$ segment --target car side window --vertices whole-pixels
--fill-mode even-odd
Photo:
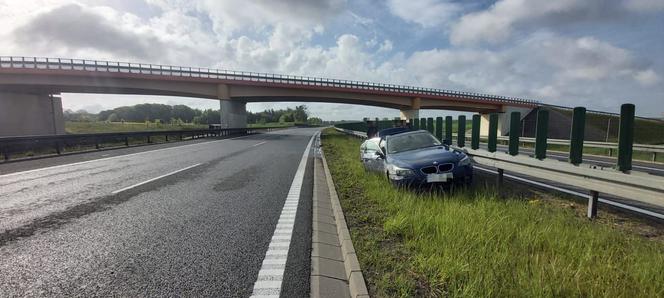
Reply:
[[[381,139],[379,145],[380,150],[384,152],[386,152],[385,149],[386,143],[386,139]]]
[[[373,142],[368,142],[366,145],[366,150],[369,151],[378,151],[380,150],[379,145]]]

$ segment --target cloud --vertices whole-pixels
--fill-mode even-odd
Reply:
[[[101,52],[114,53],[127,57],[145,59],[154,55],[161,55],[162,46],[160,41],[155,37],[147,34],[141,34],[120,28],[104,16],[99,13],[76,4],[67,4],[36,16],[28,23],[16,29],[14,33],[15,41],[23,47],[56,48],[65,48],[75,50],[82,50],[91,49]]]
[[[480,42],[499,43],[508,39],[516,29],[526,29],[530,27],[541,28],[542,26],[557,27],[576,23],[605,22],[614,22],[632,16],[637,12],[652,12],[664,9],[664,1],[658,0],[559,0],[555,1],[545,0],[499,0],[487,9],[465,15],[452,27],[450,39],[453,44],[471,44]]]
[[[645,107],[657,110],[656,93],[662,90],[654,84],[659,81],[659,77],[650,64],[638,59],[629,51],[591,37],[571,38],[547,32],[538,32],[510,47],[506,47],[499,50],[473,49],[438,49],[416,52],[406,60],[406,70],[417,74],[416,79],[421,85],[471,91],[479,91],[497,94],[539,99],[547,103],[567,105],[583,105],[596,109],[611,109],[629,98],[640,97],[639,102]],[[654,89],[640,90],[643,85]]]
[[[408,22],[419,24],[423,27],[436,27],[451,21],[454,18],[463,10],[461,5],[457,3],[443,0],[388,0],[387,5],[391,13]]]

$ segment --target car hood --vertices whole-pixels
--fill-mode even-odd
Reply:
[[[416,168],[427,165],[431,165],[434,161],[440,163],[454,163],[463,157],[463,153],[446,149],[444,146],[439,146],[435,147],[432,147],[415,150],[407,151],[389,155],[389,160],[387,161],[396,165],[396,166],[403,167]]]

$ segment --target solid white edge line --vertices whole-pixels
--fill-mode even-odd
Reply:
[[[231,138],[213,141],[202,142],[193,144],[187,144],[179,146],[175,146],[171,147],[152,150],[133,153],[128,154],[90,160],[72,163],[53,166],[11,173],[5,174],[0,175],[0,178],[7,177],[35,172],[48,170],[90,163],[115,159],[133,156],[138,155],[170,150],[186,147],[210,144],[248,137],[249,135],[245,135],[247,136],[242,136]],[[123,147],[126,148],[133,148],[131,147]]]
[[[116,194],[136,187],[146,184],[165,177],[184,171],[198,166],[202,163],[198,163],[172,172],[153,178],[133,185],[117,190],[113,191],[112,194]]]
[[[256,280],[253,287],[252,297],[262,297],[266,295],[275,295],[277,298],[281,292],[282,283],[285,270],[275,273],[274,269],[268,269],[270,264],[274,264],[276,259],[283,260],[284,267],[287,260],[292,235],[294,227],[294,222],[290,218],[294,215],[293,211],[289,211],[285,212],[286,206],[292,207],[296,210],[299,200],[306,170],[307,163],[313,141],[319,133],[317,131],[310,139],[303,154],[295,174],[277,224],[274,231]],[[288,236],[289,240],[285,241],[283,239],[274,238],[279,230],[279,237]],[[261,278],[271,277],[271,281],[266,281]],[[287,229],[287,233],[283,233],[283,229]],[[286,215],[289,219],[285,220]]]
[[[547,188],[577,196],[585,198],[590,198],[589,194],[582,193],[575,191],[555,186],[536,181],[531,180],[524,178],[508,174],[502,174],[506,177],[523,182]],[[655,213],[651,211],[628,205],[613,201],[603,198],[599,197],[598,201],[606,204],[641,213],[654,217],[661,219],[664,219],[664,214]],[[490,173],[497,174],[498,172],[493,170],[480,167],[474,165],[474,168]]]

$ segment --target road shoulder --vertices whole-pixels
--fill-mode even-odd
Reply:
[[[314,160],[314,180],[312,218],[311,285],[311,297],[369,297],[367,288],[364,280],[340,203],[323,153],[321,150]]]

